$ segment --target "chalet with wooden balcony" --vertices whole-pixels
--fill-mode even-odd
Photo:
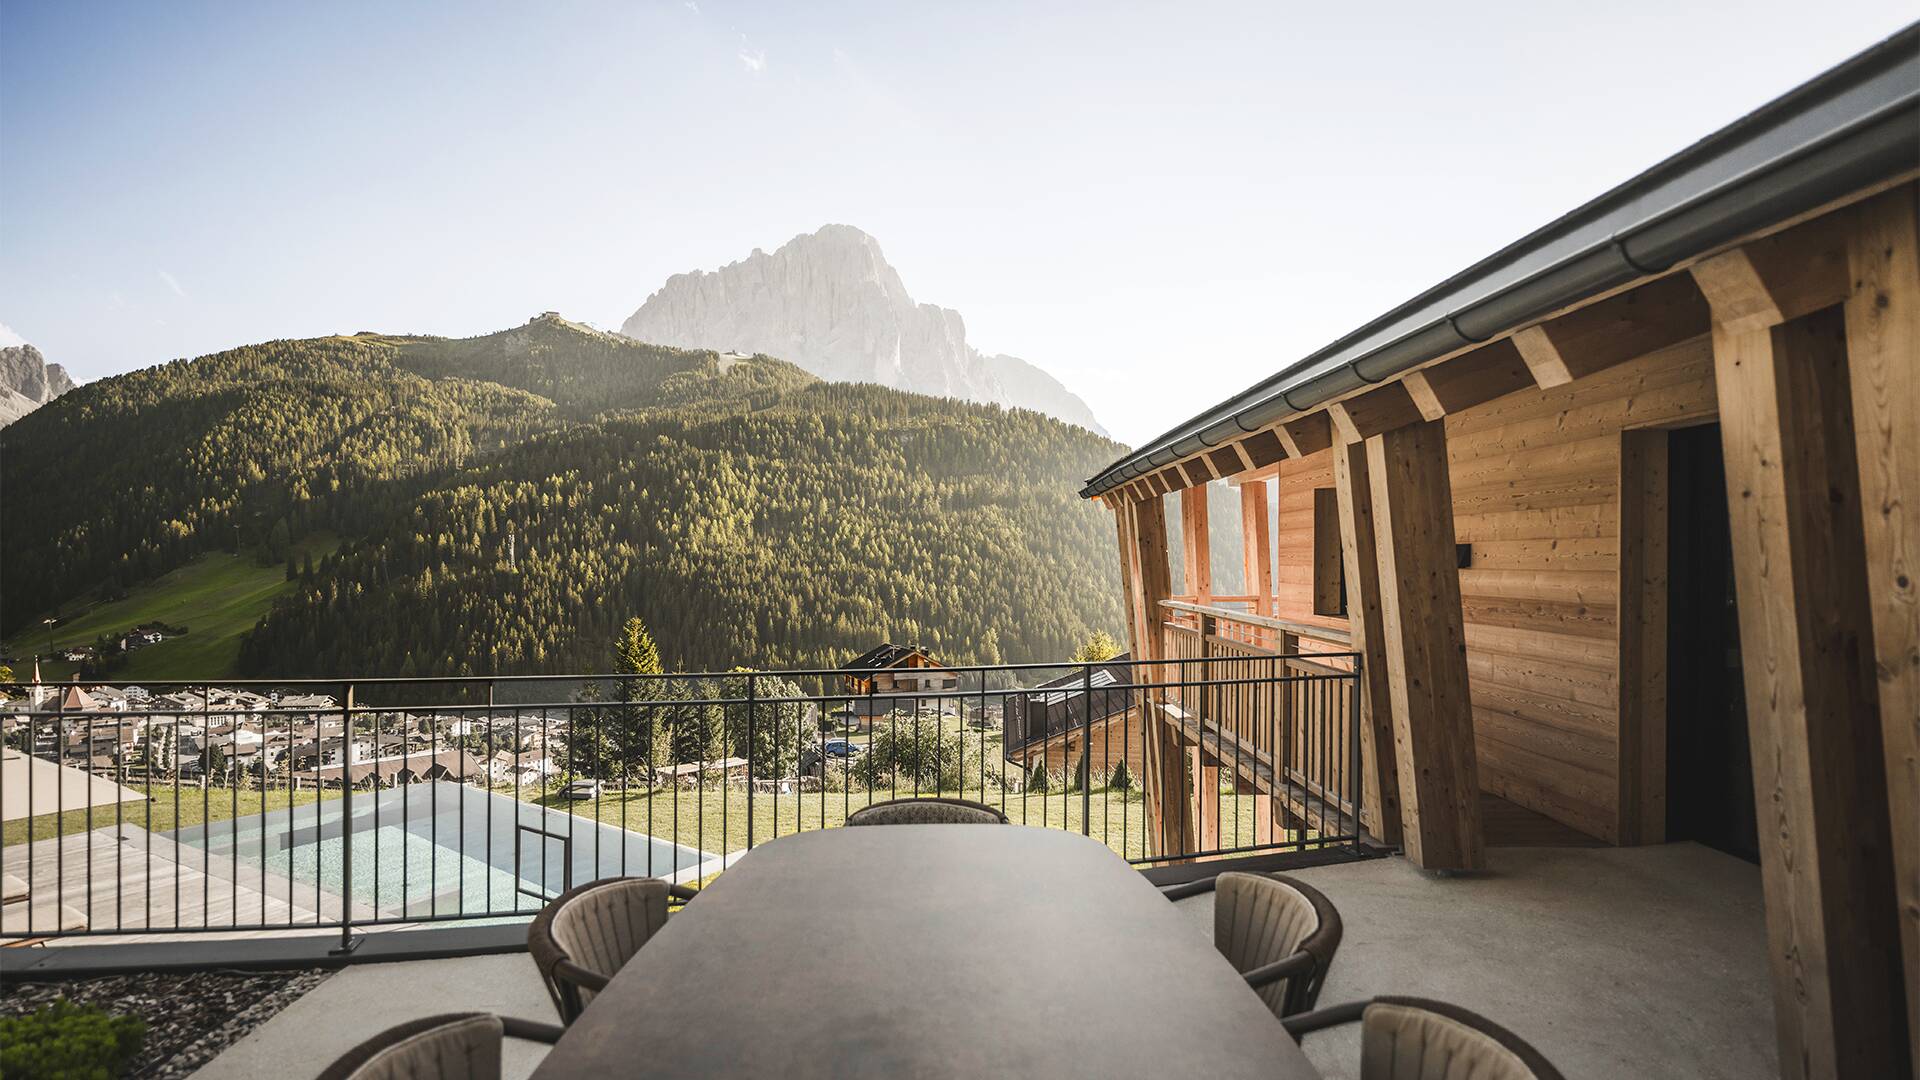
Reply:
[[[1782,1061],[1796,1075],[1897,1076],[1920,1058],[1920,424],[1920,34],[1911,28],[1150,441],[1090,480],[1082,493],[1113,510],[1134,656],[1183,667],[1313,663],[1300,646],[1321,638],[1358,656],[1357,698],[1333,723],[1359,725],[1363,829],[1425,869],[1474,873],[1514,824],[1574,842],[1629,846],[1688,840],[1760,863]],[[1142,716],[1152,833],[1169,851],[1207,842],[1209,798],[1224,776],[1275,795],[1269,812],[1284,818],[1288,747],[1260,732],[1238,730],[1221,695],[1187,692]],[[1248,595],[1212,595],[1207,490],[1237,488]]]

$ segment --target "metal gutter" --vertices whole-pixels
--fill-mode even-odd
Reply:
[[[1163,466],[1270,426],[1368,384],[1385,382],[1421,364],[1537,320],[1555,310],[1672,267],[1751,232],[1920,167],[1920,23],[1916,23],[1224,402],[1158,437],[1089,480],[1080,495],[1091,499]]]

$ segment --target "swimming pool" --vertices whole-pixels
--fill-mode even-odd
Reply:
[[[164,836],[207,854],[210,874],[225,870],[250,883],[257,873],[269,892],[287,891],[294,900],[313,894],[316,908],[337,911],[339,905],[318,899],[351,896],[359,918],[484,917],[531,913],[569,885],[605,877],[640,874],[689,881],[719,868],[717,855],[466,785],[442,781],[352,794],[350,829],[346,828],[347,800],[341,798],[177,830]]]

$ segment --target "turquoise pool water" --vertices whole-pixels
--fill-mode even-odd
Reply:
[[[338,911],[337,898],[345,894],[380,917],[461,916],[479,918],[529,914],[568,885],[603,877],[636,874],[670,877],[716,857],[699,850],[464,785],[442,782],[353,795],[349,829],[346,800],[338,799],[174,831],[169,838],[209,853],[212,872],[228,872],[251,885],[256,881],[306,907]]]

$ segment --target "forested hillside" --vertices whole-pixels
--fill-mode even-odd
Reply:
[[[338,337],[265,343],[104,379],[63,396],[0,431],[0,491],[5,493],[5,522],[0,531],[0,631],[10,632],[79,595],[150,579],[213,549],[260,548],[321,527],[353,532],[386,515],[408,495],[394,484],[466,460],[480,449],[509,445],[555,423],[551,401],[492,383],[426,379],[397,368],[392,345]]]
[[[787,363],[641,345],[545,316],[520,329],[463,341],[367,335],[259,345],[88,385],[0,434],[0,479],[9,494],[0,570],[13,626],[111,579],[130,585],[217,547],[268,552],[323,528],[343,537],[341,549],[308,568],[245,642],[240,665],[251,675],[435,674],[603,669],[616,626],[634,614],[651,624],[668,664],[684,669],[836,663],[884,638],[921,642],[951,662],[1062,658],[1093,629],[1121,625],[1110,519],[1072,492],[1118,449],[1105,439],[1040,415],[856,385],[820,383]]]

